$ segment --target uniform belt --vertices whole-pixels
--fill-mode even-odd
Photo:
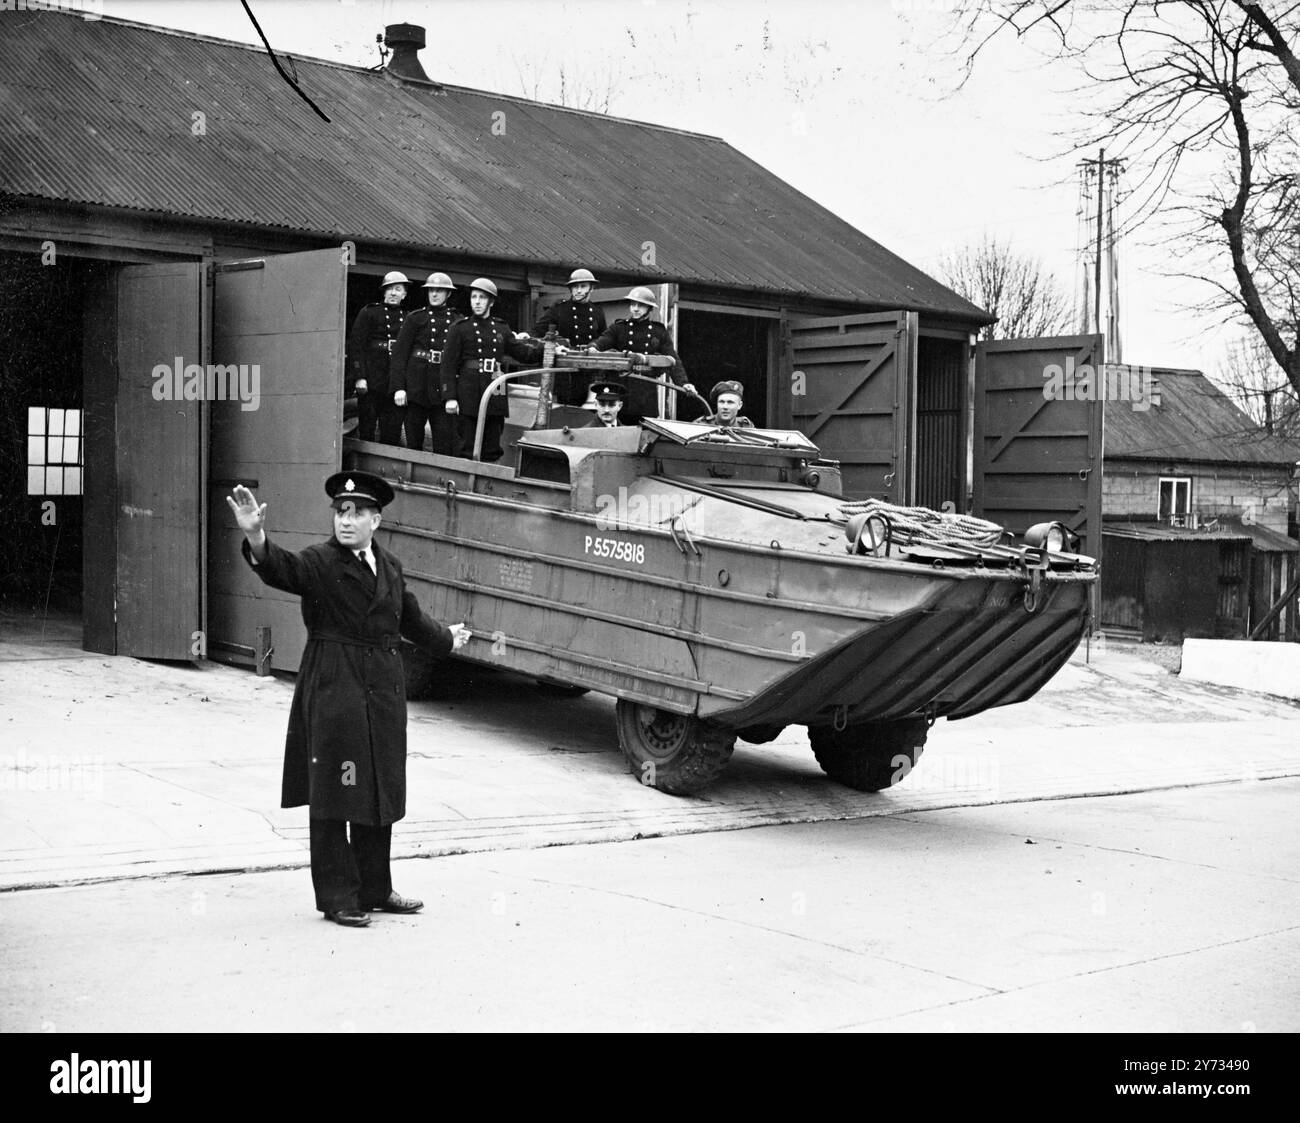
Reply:
[[[398,651],[401,637],[397,634],[386,634],[380,638],[350,636],[338,633],[319,631],[309,633],[309,639],[346,645],[370,648],[380,648],[392,651]]]
[[[424,359],[434,363],[440,363],[442,359],[442,352],[423,349],[417,349],[412,352],[414,357]]]
[[[382,349],[391,353],[396,340],[376,340],[369,345],[371,349]]]
[[[500,371],[499,359],[491,358],[486,359],[467,360],[463,363],[461,373],[473,372],[496,373]]]

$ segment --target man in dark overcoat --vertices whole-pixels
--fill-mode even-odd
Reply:
[[[597,351],[615,350],[651,355],[665,355],[675,360],[670,376],[673,383],[693,392],[695,388],[689,381],[668,329],[663,323],[650,318],[657,305],[652,290],[645,286],[636,286],[628,293],[629,316],[618,320],[593,341],[591,349]],[[623,409],[624,420],[630,424],[638,423],[644,416],[658,416],[657,391],[648,383],[637,380],[629,383],[627,399]]]
[[[425,616],[405,584],[398,558],[372,540],[393,490],[382,478],[363,472],[340,472],[325,482],[333,506],[334,536],[295,554],[273,543],[265,533],[265,510],[248,488],[239,485],[227,500],[245,537],[242,553],[264,584],[301,597],[301,613],[309,634],[295,687],[286,742],[282,789],[282,807],[309,806],[311,867],[317,907],[328,919],[351,928],[369,925],[369,910],[403,913],[418,912],[423,903],[394,893],[389,868],[392,824],[405,816],[406,702],[399,634],[435,654],[447,654],[466,643],[470,634],[462,623],[447,627]]]
[[[502,373],[501,359],[508,356],[522,363],[540,361],[545,349],[540,342],[517,337],[504,321],[492,315],[491,311],[498,294],[496,284],[488,278],[477,278],[471,283],[469,296],[471,315],[449,328],[442,353],[441,392],[446,412],[460,418],[460,445],[457,455],[472,457],[481,397],[492,382]],[[483,462],[497,461],[504,455],[501,440],[508,411],[507,385],[503,383],[489,399],[481,455]]]
[[[585,348],[606,331],[607,324],[603,309],[589,300],[596,282],[594,275],[584,267],[572,271],[567,283],[570,291],[570,297],[554,305],[538,320],[533,329],[533,337],[544,338],[553,329],[566,345],[575,348]],[[558,404],[580,406],[587,402],[588,387],[586,378],[580,372],[555,374],[554,399]]]

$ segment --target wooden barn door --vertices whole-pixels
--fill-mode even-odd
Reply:
[[[856,499],[871,497],[906,504],[914,495],[915,399],[918,334],[916,313],[893,312],[790,319],[786,362],[790,375],[793,425],[816,444],[824,457],[840,461],[845,498]]]
[[[240,401],[213,403],[211,425],[209,558],[209,654],[212,658],[296,670],[306,641],[297,598],[263,586],[240,556],[243,537],[224,499],[237,482],[252,488],[259,501],[268,503],[267,528],[276,543],[294,552],[330,537],[331,520],[322,482],[340,467],[345,333],[346,269],[341,250],[331,249],[215,265],[213,301],[213,363],[237,366],[250,380],[255,367],[259,396],[255,409]],[[268,627],[272,652],[268,662],[258,640]]]
[[[1082,537],[1078,552],[1100,558],[1101,552],[1102,429],[1103,409],[1101,400],[1081,400],[1072,392],[1080,385],[1079,372],[1086,365],[1099,376],[1105,362],[1101,335],[982,342],[977,345],[974,424],[974,514],[1001,524],[1019,537],[1031,524],[1057,520]],[[1064,377],[1054,380],[1058,368]]]
[[[203,265],[192,262],[126,266],[116,271],[111,296],[116,327],[112,345],[116,387],[110,422],[100,430],[113,446],[115,489],[111,526],[115,548],[87,561],[87,569],[104,571],[100,587],[113,587],[112,635],[97,636],[87,647],[132,657],[186,660],[198,657],[202,623],[201,462],[205,403],[195,398],[184,400],[184,368],[205,363]],[[174,371],[179,363],[182,376],[179,388],[175,377],[154,377],[156,367]]]

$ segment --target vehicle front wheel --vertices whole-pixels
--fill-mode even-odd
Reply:
[[[837,731],[831,726],[808,726],[809,739],[819,765],[831,779],[860,791],[880,791],[897,783],[910,773],[921,753],[928,734],[928,724],[924,718],[856,724]]]
[[[619,699],[616,706],[616,721],[621,748],[638,780],[644,784],[672,794],[691,794],[704,788],[720,775],[730,758],[734,747],[735,733],[714,728],[691,715],[677,714],[651,706]]]

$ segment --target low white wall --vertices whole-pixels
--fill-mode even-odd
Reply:
[[[1266,641],[1188,639],[1183,643],[1181,673],[1184,678],[1300,700],[1300,643]]]

